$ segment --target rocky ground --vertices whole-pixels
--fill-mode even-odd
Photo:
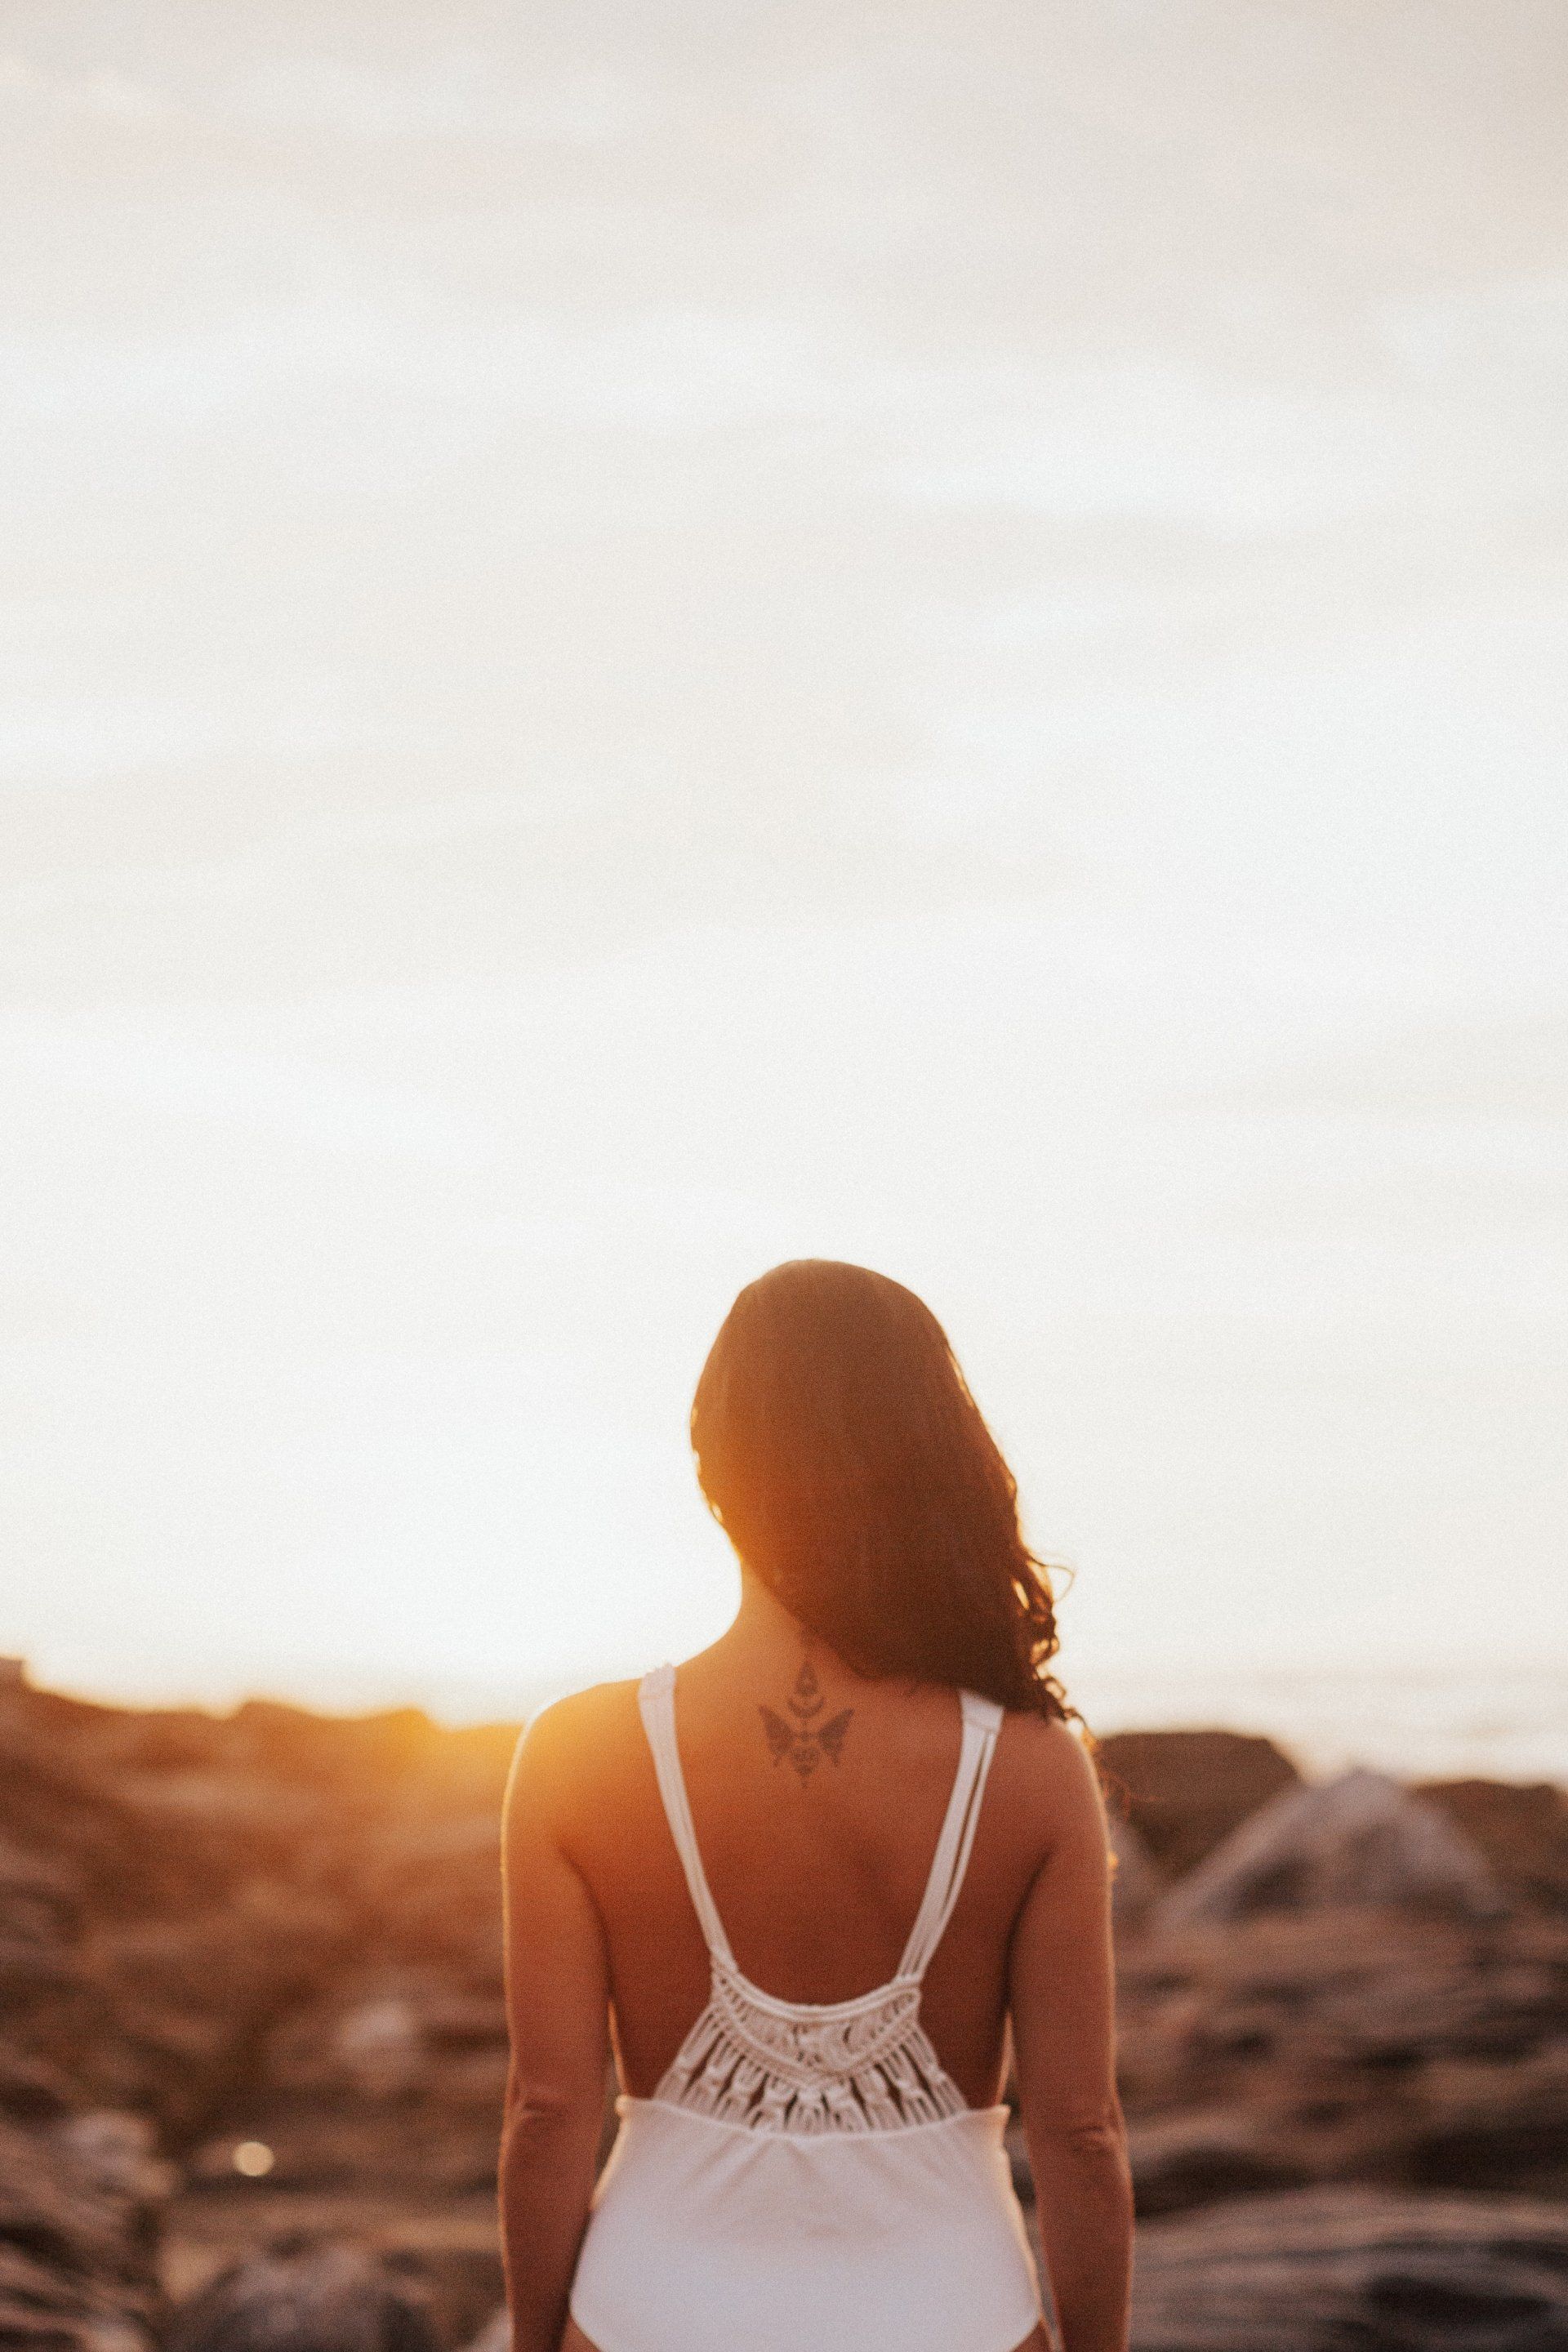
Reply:
[[[413,1712],[344,1722],[258,1703],[226,1717],[91,1707],[15,1682],[0,1686],[0,2340],[25,2352],[449,2352],[483,2334],[500,2299],[492,2183],[505,2051],[498,1929],[498,1809],[513,1729],[441,1732]],[[1310,1788],[1270,1743],[1221,1733],[1131,1734],[1104,1743],[1117,1820],[1124,2084],[1142,2227],[1136,2340],[1140,2352],[1568,2351],[1568,1803],[1558,1790],[1465,1781],[1409,1791],[1371,1774]]]

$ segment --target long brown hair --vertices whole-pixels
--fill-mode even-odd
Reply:
[[[1016,1482],[979,1411],[940,1323],[920,1298],[898,1282],[853,1264],[806,1259],[778,1265],[740,1292],[710,1350],[697,1387],[689,1424],[701,1491],[746,1568],[857,1672],[966,1686],[1007,1706],[1057,1717],[1074,1714],[1048,1664],[1059,1646],[1049,1573],[1027,1549],[1019,1528]]]

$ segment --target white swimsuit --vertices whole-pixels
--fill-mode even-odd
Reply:
[[[702,1872],[676,1741],[673,1667],[646,1676],[638,1696],[664,1805],[712,1961],[710,1998],[650,2099],[619,2098],[620,2131],[597,2188],[572,2289],[571,2315],[600,2352],[1016,2352],[1040,2319],[1038,2289],[1002,2138],[1007,2108],[969,2109],[920,2024],[921,1981],[959,1897],[1003,1710],[965,1691],[959,1765],[925,1893],[897,1976],[883,1988],[829,2006],[783,2002],[755,1987],[739,1972]]]

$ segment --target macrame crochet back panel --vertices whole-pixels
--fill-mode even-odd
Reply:
[[[921,1979],[959,1898],[1003,1711],[996,1704],[963,1692],[963,1735],[958,1769],[922,1900],[897,1975],[888,1984],[853,2000],[831,2005],[791,2004],[764,1994],[738,1970],[702,1869],[676,1741],[673,1667],[663,1666],[643,1679],[638,1697],[667,1815],[711,1958],[710,1997],[654,2094],[656,2101],[756,2131],[804,2135],[903,2129],[963,2113],[966,2104],[938,2059],[920,2021]]]

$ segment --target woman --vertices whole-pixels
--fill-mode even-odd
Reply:
[[[1131,2226],[1128,2174],[1114,2074],[1106,1837],[1094,1774],[1048,1666],[1058,1643],[1047,1580],[1019,1535],[1015,1486],[933,1316],[908,1289],[860,1267],[812,1260],[781,1265],[740,1294],[701,1373],[691,1420],[700,1483],[741,1560],[742,1605],[728,1633],[687,1664],[567,1699],[538,1717],[518,1752],[505,1823],[511,2065],[500,2191],[515,2352],[1020,2352],[1049,2344],[1002,2139],[1008,2032],[1064,2352],[1123,2352]],[[595,2189],[594,2175],[613,2021],[620,2134]]]

